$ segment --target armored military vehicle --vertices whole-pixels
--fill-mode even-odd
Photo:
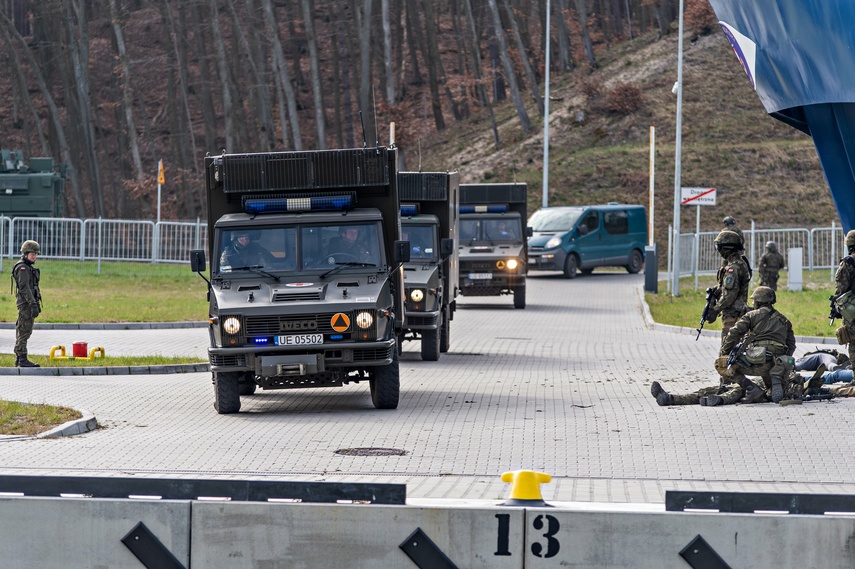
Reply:
[[[515,308],[524,309],[526,304],[527,239],[533,232],[526,226],[527,214],[526,192],[528,186],[524,183],[495,183],[491,184],[460,184],[460,191],[459,277],[460,285],[460,294],[464,296],[495,296],[512,294]]]
[[[399,344],[411,340],[421,340],[421,356],[423,360],[436,361],[442,352],[448,352],[450,344],[450,325],[456,306],[456,298],[459,291],[457,238],[459,213],[459,175],[455,172],[399,172],[398,187],[401,204],[401,218],[403,237],[410,245],[410,262],[405,264],[405,277],[407,328],[399,338]]]
[[[257,390],[337,386],[368,381],[373,405],[384,410],[398,407],[400,389],[397,338],[405,327],[403,263],[409,261],[407,242],[401,241],[397,184],[397,154],[395,148],[376,148],[218,155],[205,157],[208,209],[210,270],[209,293],[210,347],[208,351],[214,382],[214,407],[220,414],[239,412],[241,395],[250,395]],[[205,251],[191,252],[191,268],[200,274],[206,270]]]
[[[55,170],[53,157],[33,157],[25,164],[22,150],[0,150],[0,214],[10,217],[63,217],[65,210],[64,188],[66,177],[66,167],[61,163]]]

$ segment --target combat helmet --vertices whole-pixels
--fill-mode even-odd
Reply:
[[[855,247],[855,229],[853,229],[848,232],[845,237],[845,244],[847,248]]]
[[[766,243],[766,248],[771,251],[773,252],[777,250],[777,246],[775,242],[774,241],[770,241]]]
[[[36,253],[40,253],[40,246],[36,241],[32,240],[26,240],[22,245],[20,250],[23,255],[25,255],[31,252]]]
[[[736,232],[728,230],[724,230],[719,233],[714,242],[716,248],[720,253],[727,252],[734,250],[738,250],[742,248],[742,242],[739,236]]]
[[[774,290],[766,286],[759,286],[752,292],[752,300],[754,303],[755,307],[759,305],[773,305],[776,301],[776,294]]]
[[[723,219],[723,223],[725,227],[729,227],[735,225],[735,221],[733,217],[729,216],[728,216]]]

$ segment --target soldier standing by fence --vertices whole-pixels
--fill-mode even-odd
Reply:
[[[760,259],[758,267],[760,274],[760,286],[767,286],[773,290],[777,290],[777,283],[779,279],[779,272],[784,266],[784,259],[781,253],[777,249],[776,242],[770,241],[766,243],[766,251]]]
[[[718,283],[715,292],[716,300],[710,311],[707,321],[711,323],[721,314],[722,318],[722,343],[730,329],[742,315],[748,311],[747,299],[751,276],[751,270],[745,257],[740,238],[734,231],[724,230],[715,238],[715,247],[723,259],[723,264],[719,269],[717,277]]]
[[[39,315],[41,308],[41,297],[39,288],[40,270],[34,267],[40,248],[38,242],[31,240],[26,240],[21,247],[22,258],[14,266],[12,270],[12,279],[17,288],[17,297],[16,302],[18,313],[16,324],[16,341],[14,349],[17,367],[40,367],[39,365],[28,360],[27,342],[32,334],[35,317]]]
[[[836,304],[843,318],[843,326],[839,327],[836,332],[838,341],[841,345],[848,344],[849,360],[855,362],[855,321],[850,317],[850,313],[847,309],[852,303],[855,287],[855,230],[850,230],[845,237],[845,245],[849,254],[841,260],[835,275],[836,289],[831,301]]]

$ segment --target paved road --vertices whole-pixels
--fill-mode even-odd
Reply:
[[[373,410],[366,384],[318,390],[271,391],[244,398],[240,415],[217,416],[212,407],[213,393],[209,374],[62,377],[56,378],[0,376],[0,398],[67,405],[94,413],[103,428],[87,434],[50,440],[0,441],[0,474],[54,474],[269,478],[406,483],[409,498],[502,499],[509,489],[498,477],[507,470],[534,469],[553,474],[553,482],[542,488],[546,500],[657,504],[668,489],[852,493],[855,458],[846,435],[854,422],[855,399],[787,406],[658,407],[648,391],[654,378],[677,392],[715,383],[711,367],[720,340],[706,335],[696,342],[688,331],[654,329],[645,319],[641,297],[642,275],[596,273],[567,282],[556,273],[531,275],[526,310],[514,310],[511,298],[462,298],[452,328],[452,350],[438,362],[421,362],[416,343],[407,343],[401,360],[402,398],[397,411]],[[204,354],[208,336],[205,329],[116,331],[36,331],[30,343],[33,353],[46,353],[52,345],[84,340],[105,347],[108,354]],[[334,451],[359,447],[405,449],[404,456],[342,456]],[[0,329],[0,344],[11,345],[14,332]],[[800,353],[813,346],[799,345]]]

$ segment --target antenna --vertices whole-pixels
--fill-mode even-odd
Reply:
[[[422,172],[422,166],[421,157],[422,159],[421,150],[421,139],[418,139],[418,151],[419,161],[418,172]]]
[[[380,146],[379,136],[379,132],[377,124],[377,115],[376,106],[375,89],[372,84],[372,101],[374,117],[375,133],[375,146],[378,147]]]
[[[364,125],[363,114],[361,110],[359,112],[360,121],[362,130],[363,148],[367,148],[367,144],[365,134],[365,129]]]

